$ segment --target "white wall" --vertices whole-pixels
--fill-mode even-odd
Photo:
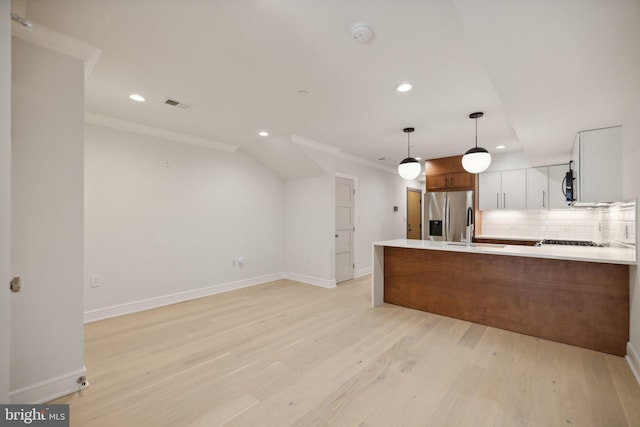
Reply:
[[[335,247],[334,234],[335,196],[335,174],[352,177],[356,182],[354,251],[355,273],[356,277],[372,273],[372,242],[406,237],[406,187],[423,188],[423,185],[415,181],[404,181],[397,174],[350,159],[346,156],[333,154],[305,147],[303,151],[326,170],[330,177],[327,181],[320,178],[311,179],[315,186],[326,185],[326,190],[322,191],[322,197],[327,199],[327,218],[322,221],[329,221],[321,226],[328,228],[329,246],[325,246],[323,237],[322,252],[314,251],[320,265],[329,268],[328,278],[335,279]],[[296,252],[292,238],[288,238],[287,260],[289,271],[295,271],[308,276],[314,274],[314,267]],[[298,204],[292,196],[305,193],[298,187],[295,192],[287,192],[288,209]],[[302,243],[302,237],[298,236],[296,242]],[[393,211],[393,206],[398,206],[398,212]],[[289,259],[289,254],[294,257]]]
[[[272,280],[271,276],[283,272],[284,182],[242,151],[231,153],[88,124],[85,130],[85,209],[86,221],[85,306],[89,320],[110,316]],[[98,276],[100,287],[90,287],[91,276]],[[244,257],[244,264],[233,266],[231,260]]]
[[[10,196],[11,150],[11,105],[10,101],[11,83],[11,50],[10,17],[10,0],[0,0],[0,285],[0,337],[0,404],[9,402],[10,330],[10,294],[6,285],[10,279],[10,215],[11,211]]]
[[[11,296],[11,401],[16,403],[41,401],[77,390],[77,377],[84,374],[83,359],[82,285],[83,259],[83,141],[84,65],[81,61],[14,37],[13,43],[12,72],[12,231],[11,274],[22,278],[22,291]]]
[[[335,287],[335,279],[331,271],[331,241],[333,234],[331,227],[332,209],[334,205],[331,200],[333,192],[331,190],[332,183],[330,175],[286,181],[285,216],[285,267],[290,278],[326,287]]]
[[[623,157],[624,161],[623,168],[623,196],[625,200],[634,199],[640,199],[640,108],[637,108],[623,124]],[[638,266],[630,266],[630,348],[628,352],[630,360],[635,369],[636,377],[640,383],[640,275],[638,271]],[[638,221],[636,217],[636,225]]]
[[[402,238],[406,238],[406,191],[407,187],[424,189],[422,185],[414,181],[405,181],[397,174],[388,172],[351,161],[346,159],[338,158],[335,172],[357,176],[357,189],[355,199],[355,223],[356,231],[354,235],[354,259],[356,266],[356,276],[372,273],[372,243],[378,241]],[[393,206],[398,206],[398,211],[394,212]]]

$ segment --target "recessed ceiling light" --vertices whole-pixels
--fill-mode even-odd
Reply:
[[[258,132],[258,135],[262,137],[266,137],[270,135],[269,134],[267,131],[262,131]]]
[[[139,94],[137,94],[133,93],[135,94],[130,94],[129,97],[132,100],[138,102],[142,102],[146,101],[146,98],[143,96]]]
[[[409,83],[401,83],[396,86],[395,89],[398,92],[407,92],[411,90],[412,89],[412,85]]]
[[[497,148],[495,149],[502,150],[506,148],[506,146],[504,145],[499,145],[495,147]]]

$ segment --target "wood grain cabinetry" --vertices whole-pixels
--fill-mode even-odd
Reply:
[[[551,259],[391,247],[384,247],[384,302],[412,308],[603,352],[624,356],[629,335],[629,267],[625,265]]]
[[[438,191],[461,190],[471,190],[474,188],[475,180],[475,175],[465,172],[454,172],[456,173],[451,173],[432,175],[427,175],[426,180],[426,185],[427,191]]]
[[[459,190],[475,190],[476,176],[465,171],[462,167],[461,160],[461,156],[454,156],[452,157],[442,158],[429,160],[425,162],[426,183],[426,191],[431,192]]]

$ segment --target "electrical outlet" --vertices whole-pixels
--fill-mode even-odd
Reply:
[[[91,276],[91,280],[90,285],[92,288],[100,287],[101,285],[99,280],[99,276]]]

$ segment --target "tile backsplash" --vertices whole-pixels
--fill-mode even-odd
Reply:
[[[482,212],[482,236],[509,237],[517,237],[525,239],[563,239],[595,241],[601,243],[609,243],[631,245],[636,245],[636,202],[618,203],[606,207],[588,208],[576,208],[556,210],[506,210],[486,211]]]
[[[607,209],[598,209],[597,219],[597,240],[607,243],[629,245],[636,245],[636,207],[635,202],[631,203],[623,203],[615,204]]]

